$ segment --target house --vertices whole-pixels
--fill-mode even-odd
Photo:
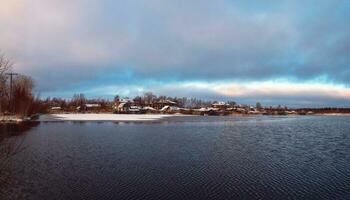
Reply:
[[[77,110],[80,111],[86,112],[84,111],[93,112],[99,112],[101,108],[101,105],[99,104],[85,104],[81,106],[80,106],[77,107]]]
[[[235,111],[239,113],[243,113],[241,114],[246,113],[247,113],[247,110],[244,108],[237,107],[236,109],[235,107]]]
[[[179,110],[181,109],[176,106],[171,106],[167,105],[163,107],[160,111],[163,113],[173,113],[181,111]]]
[[[58,113],[62,111],[62,108],[58,106],[54,107],[51,107],[50,110],[51,113]]]
[[[131,106],[132,106],[133,102],[130,99],[126,98],[128,99],[123,99],[115,101],[114,105],[112,107],[114,112],[117,113],[128,113]]]
[[[247,114],[256,114],[254,115],[258,114],[262,114],[262,112],[261,112],[256,108],[252,106],[249,106],[249,109]]]
[[[166,106],[177,106],[177,103],[173,101],[167,100],[161,100],[157,102],[154,102],[152,105],[153,109],[154,108],[158,110],[159,110],[165,107]]]
[[[285,112],[289,115],[295,115],[299,114],[295,111],[293,110],[291,111],[287,111]]]
[[[214,107],[205,108],[204,107],[197,109],[193,109],[193,114],[200,115],[219,115],[219,109],[217,108],[212,108]]]
[[[142,108],[143,112],[146,113],[155,113],[158,111],[154,108],[149,106],[146,106]]]
[[[89,109],[95,108],[99,108],[102,106],[99,104],[85,104],[85,107]]]
[[[134,114],[138,114],[142,113],[143,110],[142,109],[140,106],[130,106],[128,112],[129,113]]]
[[[114,112],[119,113],[128,113],[130,109],[131,105],[131,102],[122,102],[118,104],[116,104],[113,106]]]
[[[257,110],[251,110],[247,112],[249,113],[247,114],[254,114],[252,115],[261,114],[263,113]]]
[[[215,102],[217,103],[213,103],[212,106],[214,108],[216,108],[220,110],[226,110],[229,106],[230,108],[230,105],[224,102]]]

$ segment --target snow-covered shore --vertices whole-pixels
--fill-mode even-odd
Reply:
[[[12,115],[8,116],[1,116],[0,114],[0,123],[19,123],[24,121],[23,117],[16,116]]]
[[[40,121],[92,121],[117,121],[115,122],[122,121],[155,121],[160,120],[164,118],[170,117],[175,115],[148,114],[109,114],[105,113],[101,114],[79,114],[74,113],[70,114],[52,114],[44,115],[40,116],[39,122]]]

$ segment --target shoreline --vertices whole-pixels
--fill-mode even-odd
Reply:
[[[318,114],[318,113],[314,115],[327,116],[350,116],[350,113],[320,113]]]
[[[40,115],[38,119],[33,119],[16,116],[0,116],[0,124],[5,124],[29,122],[67,122],[71,121],[76,122],[80,121],[95,122],[146,122],[159,121],[168,118],[176,117],[197,116],[203,116],[201,115],[197,115],[175,114],[123,114],[101,113],[59,113],[55,114],[51,113],[52,114],[44,114]],[[312,115],[306,115],[307,116],[350,116],[350,113],[316,113]],[[223,115],[223,117],[228,116],[239,116],[243,117],[248,116],[246,117],[259,116],[266,116],[266,115],[256,114],[232,114],[228,115]],[[304,115],[267,115],[268,116],[306,116]]]
[[[41,115],[39,119],[36,121],[43,122],[50,122],[71,121],[81,121],[102,122],[137,122],[158,121],[166,118],[178,116],[186,116],[184,115],[175,115],[153,114],[121,114],[99,113],[91,113],[87,114],[75,113],[70,113],[68,114],[49,114]]]
[[[47,114],[41,115],[37,121],[44,122],[48,122],[71,121],[97,121],[126,122],[136,122],[157,121],[168,118],[176,117],[201,116],[203,117],[203,115],[197,115],[175,114],[122,114],[100,113],[67,113],[63,114]],[[318,113],[320,114],[306,115],[267,115],[268,116],[326,116],[350,116],[350,114],[344,113]],[[232,114],[228,115],[221,116],[223,117],[238,116],[242,117],[263,116],[267,116],[265,115],[257,114],[258,115],[250,114]]]
[[[31,120],[18,116],[11,115],[7,116],[2,116],[1,114],[0,119],[0,123],[20,123],[28,121],[29,121]]]

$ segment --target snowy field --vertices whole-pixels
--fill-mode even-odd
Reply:
[[[39,122],[40,121],[156,121],[165,118],[170,117],[175,115],[148,114],[78,114],[74,113],[72,114],[54,114],[44,115],[40,116]]]

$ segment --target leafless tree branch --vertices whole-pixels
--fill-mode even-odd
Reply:
[[[4,76],[4,74],[12,68],[13,64],[10,60],[10,59],[7,58],[5,54],[0,51],[0,76]]]

